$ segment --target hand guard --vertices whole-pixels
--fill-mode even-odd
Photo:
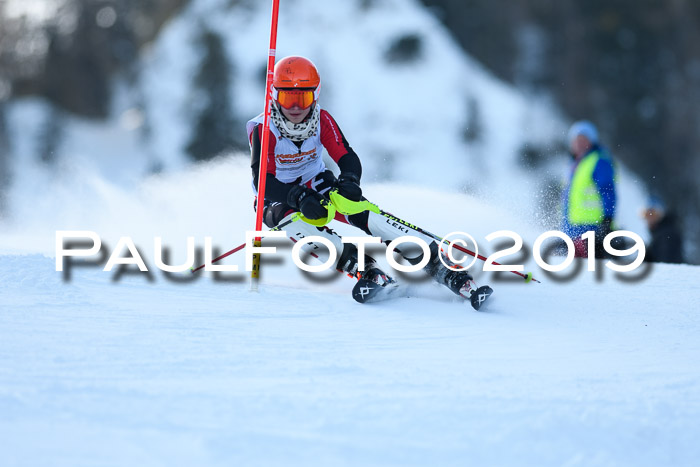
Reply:
[[[295,185],[289,192],[287,198],[287,203],[293,208],[298,210],[307,218],[311,220],[325,218],[328,216],[328,209],[321,203],[325,201],[324,196],[313,190],[302,185]]]
[[[352,173],[341,173],[336,183],[338,194],[352,201],[362,201],[362,190],[359,184],[359,177]]]

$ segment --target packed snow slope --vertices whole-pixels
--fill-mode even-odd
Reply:
[[[197,170],[151,178],[132,191],[86,176],[78,186],[55,191],[38,218],[28,218],[0,238],[0,466],[159,465],[358,465],[692,466],[700,456],[700,320],[698,316],[700,267],[657,265],[648,270],[618,276],[599,262],[595,273],[572,268],[551,277],[532,263],[532,252],[503,259],[523,263],[543,282],[527,284],[473,268],[479,283],[490,283],[496,291],[484,312],[476,312],[446,290],[412,275],[401,276],[404,294],[394,300],[368,305],[356,304],[349,295],[353,280],[336,273],[302,274],[291,264],[289,246],[281,241],[277,258],[265,261],[259,293],[249,292],[246,273],[225,273],[226,281],[203,275],[193,282],[175,282],[153,267],[153,236],[160,235],[172,251],[172,263],[184,262],[185,236],[192,235],[200,247],[208,234],[222,251],[240,244],[253,219],[247,162],[241,158],[200,165]],[[466,195],[404,185],[365,185],[365,194],[386,210],[439,234],[465,229],[489,253],[494,247],[483,239],[490,232],[506,229],[518,232],[530,248],[540,231],[507,207],[490,205]],[[89,264],[73,268],[69,280],[54,270],[55,230],[94,230],[111,249],[122,235],[133,237],[152,273],[111,274]],[[244,264],[239,252],[227,264]]]

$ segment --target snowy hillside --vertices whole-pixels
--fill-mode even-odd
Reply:
[[[323,78],[321,104],[335,116],[349,141],[363,160],[365,181],[406,183],[467,193],[522,212],[546,225],[557,215],[541,209],[545,187],[565,177],[567,158],[563,153],[534,169],[523,166],[521,151],[525,146],[551,156],[563,141],[568,123],[544,100],[526,96],[498,80],[464,54],[440,23],[415,0],[324,2],[297,0],[281,5],[277,55],[304,54],[316,61]],[[265,2],[230,2],[226,0],[195,0],[165,28],[155,43],[143,52],[141,78],[134,86],[117,79],[111,119],[101,124],[63,115],[63,128],[52,166],[41,165],[43,137],[52,111],[42,100],[19,100],[7,105],[8,128],[12,138],[13,162],[7,221],[17,224],[33,216],[50,216],[54,213],[21,208],[46,204],[47,191],[31,189],[39,182],[61,191],[86,182],[75,177],[76,169],[130,190],[153,170],[178,171],[188,166],[185,147],[192,134],[199,95],[192,88],[201,54],[196,37],[205,29],[221,36],[232,67],[232,105],[240,125],[230,131],[244,138],[244,122],[261,111],[269,26],[269,5]],[[645,228],[637,216],[646,196],[640,182],[621,166],[619,220],[626,228],[642,233]],[[407,38],[414,38],[419,44],[412,60],[392,62],[388,57],[393,46]]]

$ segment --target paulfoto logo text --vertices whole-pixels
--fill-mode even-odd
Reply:
[[[55,254],[55,267],[57,272],[63,272],[66,265],[71,265],[78,258],[108,257],[102,270],[109,273],[116,266],[124,267],[135,266],[140,272],[149,273],[149,268],[131,237],[127,236],[120,237],[111,254],[95,231],[63,231],[56,231]],[[524,271],[523,264],[502,264],[495,260],[519,253],[523,248],[523,238],[515,232],[504,230],[488,234],[485,239],[489,242],[499,239],[509,239],[513,244],[486,257],[479,255],[479,246],[472,236],[464,232],[452,232],[441,239],[440,248],[444,254],[439,256],[444,265],[453,270],[473,267],[478,257],[483,260],[482,271]],[[535,240],[532,250],[533,259],[540,268],[548,272],[558,272],[566,270],[573,262],[575,248],[572,240],[564,233],[554,230],[543,233]],[[291,251],[292,260],[299,269],[312,273],[321,272],[335,267],[338,253],[334,244],[323,236],[308,236],[295,243]],[[423,269],[430,259],[430,247],[421,237],[406,235],[395,239],[388,244],[385,253],[387,263],[397,271],[409,273]],[[629,257],[636,253],[636,257],[628,264],[618,264],[612,261],[606,261],[605,266],[614,271],[624,273],[634,271],[642,264],[645,254],[645,246],[640,236],[630,231],[616,231],[606,235],[603,244],[605,250],[610,256]],[[153,241],[153,258],[156,268],[166,273],[180,273],[192,270],[196,260],[195,237],[189,236],[186,240],[186,261],[178,265],[166,264],[162,237],[155,237]],[[277,247],[256,246],[255,238],[288,238],[286,231],[246,231],[244,248],[245,272],[253,271],[254,255],[277,255]],[[214,265],[212,237],[204,237],[204,270],[214,272],[239,272],[239,265]],[[379,237],[363,236],[341,236],[343,243],[351,243],[357,246],[359,271],[364,271],[365,246],[383,243]],[[422,260],[416,264],[400,264],[392,253],[405,243],[415,244],[423,251]],[[543,244],[549,239],[558,239],[566,248],[566,258],[557,264],[550,264],[543,257]],[[303,249],[307,244],[322,245],[328,250],[328,258],[323,263],[310,265],[302,261]],[[591,230],[580,238],[588,242],[588,271],[594,271],[596,266],[594,245],[595,233]],[[635,243],[629,248],[620,250],[613,247],[611,241],[618,237],[628,237]],[[455,249],[461,254],[456,256]]]

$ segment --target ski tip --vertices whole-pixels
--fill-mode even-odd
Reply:
[[[373,281],[367,279],[361,278],[357,282],[353,288],[352,293],[353,299],[359,303],[368,303],[387,299],[394,295],[396,291],[399,287],[398,282],[394,281],[380,285]]]
[[[493,291],[491,287],[485,285],[480,287],[473,292],[470,299],[472,307],[476,310],[479,311],[484,302],[492,295]]]

